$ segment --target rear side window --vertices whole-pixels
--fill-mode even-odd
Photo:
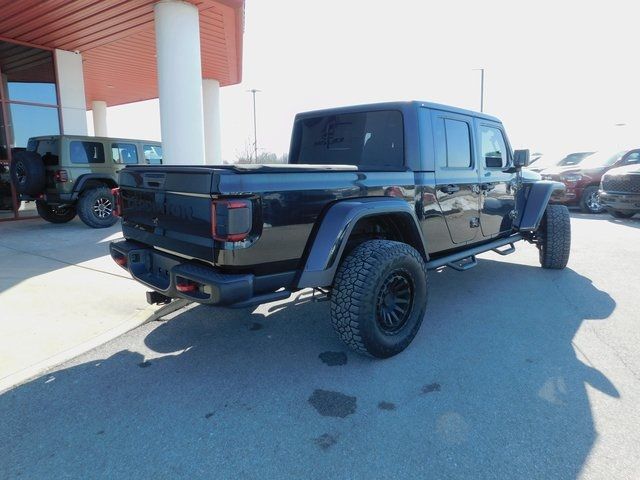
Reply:
[[[135,144],[123,143],[112,143],[111,145],[112,155],[113,161],[117,163],[130,164],[137,164],[138,162],[137,150]]]
[[[298,121],[295,127],[293,156],[290,163],[307,164],[351,165],[384,169],[403,169],[404,161],[403,119],[400,111],[376,111],[374,112],[351,113],[308,118]]]
[[[162,164],[162,147],[158,145],[143,145],[144,156],[147,164],[152,165],[158,165]]]
[[[470,134],[469,124],[467,122],[458,120],[438,118],[435,123],[434,128],[434,134],[436,157],[437,165],[444,168],[470,168],[472,164]]]
[[[81,141],[70,141],[70,157],[71,163],[78,164],[87,164],[104,163],[105,161],[104,149],[102,143]]]
[[[483,125],[479,128],[481,147],[482,157],[486,168],[502,168],[507,165],[508,155],[505,141],[502,133],[500,129]]]

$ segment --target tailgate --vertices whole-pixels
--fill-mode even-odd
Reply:
[[[210,167],[127,167],[120,172],[119,184],[122,202],[123,234],[127,238],[187,256],[212,261],[214,243],[211,231],[211,192],[214,169]]]

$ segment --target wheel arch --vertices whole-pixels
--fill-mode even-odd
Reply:
[[[407,201],[389,197],[366,198],[343,200],[331,205],[317,222],[305,248],[304,265],[296,282],[298,288],[327,286],[332,284],[338,267],[350,250],[363,241],[379,238],[403,242],[415,248],[426,262],[429,258],[422,233],[414,209]],[[370,231],[372,227],[382,227],[384,236],[376,236],[376,231]]]
[[[532,232],[537,230],[539,226],[551,197],[554,191],[561,191],[565,189],[564,183],[543,180],[531,184],[528,190],[527,197],[517,203],[523,204],[516,222],[517,229],[522,232]]]
[[[117,188],[118,186],[117,182],[110,177],[99,174],[86,174],[81,176],[80,176],[74,188],[74,196],[77,200],[77,197],[83,192],[93,188],[104,186],[108,188]]]

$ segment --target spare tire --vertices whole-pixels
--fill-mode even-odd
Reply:
[[[10,174],[11,180],[15,187],[17,193],[22,194],[35,195],[41,193],[45,187],[45,167],[40,155],[32,151],[19,151],[14,153],[10,167]]]

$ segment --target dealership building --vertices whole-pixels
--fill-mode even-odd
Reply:
[[[87,111],[92,111],[95,136],[107,136],[107,107],[159,98],[163,164],[221,163],[219,88],[241,82],[244,0],[199,0],[195,1],[167,0],[0,0],[0,221],[31,217],[35,214],[32,204],[22,204],[9,180],[9,166],[14,152],[26,147],[29,137],[58,134],[87,135]]]

